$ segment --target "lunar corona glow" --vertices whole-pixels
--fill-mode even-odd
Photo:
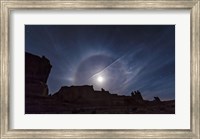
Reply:
[[[97,79],[98,83],[102,83],[104,80],[105,79],[101,76],[98,76]]]

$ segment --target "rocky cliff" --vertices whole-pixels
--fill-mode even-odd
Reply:
[[[48,95],[48,87],[46,83],[50,73],[52,67],[49,60],[43,56],[41,57],[31,54],[26,52],[25,55],[25,88],[26,96],[29,95],[39,95],[45,96],[43,95]]]

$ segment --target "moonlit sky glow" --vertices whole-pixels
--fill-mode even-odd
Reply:
[[[151,100],[155,96],[159,96],[162,100],[175,99],[175,25],[25,25],[25,51],[40,56],[46,56],[50,61],[52,68],[47,83],[49,88],[49,92],[52,94],[58,91],[62,86],[81,85],[93,85],[95,90],[99,90],[103,88],[111,93],[116,93],[120,95],[130,95],[133,90],[140,90],[144,98]]]
[[[97,76],[97,81],[100,83],[104,81],[104,78],[100,76],[98,78]]]

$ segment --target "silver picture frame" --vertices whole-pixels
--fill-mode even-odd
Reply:
[[[200,0],[157,0],[151,1],[147,0],[138,0],[134,1],[126,0],[115,0],[109,1],[103,0],[99,1],[89,0],[70,1],[64,0],[40,0],[42,1],[34,0],[0,0],[1,4],[0,8],[1,12],[1,23],[0,66],[0,126],[1,124],[0,133],[0,138],[4,139],[13,138],[46,138],[44,139],[53,138],[116,138],[175,138],[184,139],[182,138],[199,139],[200,137],[200,70],[200,4]],[[10,129],[9,125],[10,125],[9,113],[10,105],[9,103],[10,99],[9,91],[10,85],[9,74],[10,68],[9,64],[10,60],[9,58],[10,54],[9,52],[10,36],[9,28],[10,20],[10,15],[13,10],[18,10],[21,9],[87,9],[127,9],[125,10],[134,9],[150,9],[154,10],[159,9],[190,9],[190,21],[191,26],[190,31],[190,37],[191,42],[190,51],[191,49],[190,56],[190,69],[191,73],[190,76],[191,80],[190,85],[190,97],[190,104],[191,128],[187,130],[177,129],[173,130],[157,129],[115,129],[76,129],[78,130],[70,129],[47,129],[43,130],[39,129]]]

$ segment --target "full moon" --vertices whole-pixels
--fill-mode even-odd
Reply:
[[[102,81],[103,83],[104,78],[102,76],[98,76],[97,79],[97,81],[101,83]]]

